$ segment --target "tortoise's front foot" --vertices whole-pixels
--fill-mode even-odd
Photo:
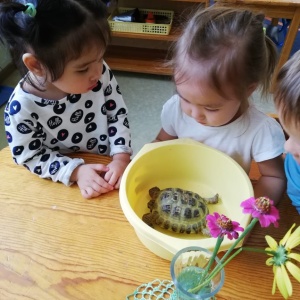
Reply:
[[[152,215],[151,213],[146,213],[148,214],[144,214],[142,217],[142,220],[149,226],[153,228],[154,228],[153,224]]]

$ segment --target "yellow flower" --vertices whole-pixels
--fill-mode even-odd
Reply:
[[[300,282],[300,268],[295,265],[294,261],[300,262],[300,254],[295,253],[291,253],[291,250],[299,245],[300,245],[300,226],[298,226],[292,234],[292,230],[297,224],[293,224],[292,226],[279,243],[279,244],[270,236],[265,237],[269,247],[265,249],[271,257],[267,259],[266,264],[269,266],[273,266],[274,279],[273,282],[272,294],[274,294],[277,286],[280,292],[285,299],[292,295],[293,288],[287,271],[287,269],[295,279]]]

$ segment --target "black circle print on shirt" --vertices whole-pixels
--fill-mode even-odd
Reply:
[[[91,108],[93,104],[92,100],[87,100],[85,103],[85,108]]]
[[[40,161],[45,162],[50,158],[50,154],[46,154],[42,155],[42,157],[40,159]]]
[[[82,119],[84,112],[83,114],[83,110],[79,109],[77,110],[73,113],[72,114],[70,118],[70,122],[73,123],[77,123]]]
[[[116,145],[125,145],[125,139],[121,137],[117,139],[116,139],[114,143]]]
[[[101,112],[104,116],[105,115],[107,114],[106,105],[107,104],[103,104],[101,108]]]
[[[41,166],[36,166],[33,171],[35,174],[40,175],[42,174],[42,170]]]
[[[58,116],[52,116],[47,122],[47,124],[50,129],[54,129],[58,127],[62,124],[63,120]]]
[[[94,92],[98,92],[102,87],[102,84],[99,80],[97,83],[97,86],[91,90]]]
[[[126,109],[124,108],[120,108],[117,112],[117,113],[115,114],[120,115],[126,114]]]
[[[54,138],[49,142],[53,145],[56,144],[58,141],[58,139]]]
[[[29,146],[28,146],[30,150],[35,150],[39,149],[41,145],[41,141],[38,139],[36,139],[29,143]]]
[[[5,112],[4,115],[4,122],[5,126],[9,126],[11,123],[10,119],[9,114]]]
[[[100,135],[100,141],[105,141],[107,139],[107,135],[103,134],[104,135]]]
[[[111,70],[109,68],[110,82],[112,80],[113,76],[113,74]]]
[[[6,138],[9,144],[10,143],[11,143],[13,139],[11,133],[7,131],[4,133],[6,134]]]
[[[43,129],[43,127],[38,121],[36,125],[36,130],[38,131],[42,131]]]
[[[87,142],[87,149],[90,150],[94,149],[98,142],[99,141],[95,138],[90,138]]]
[[[103,67],[102,74],[104,74],[106,70],[106,67],[103,63]]]
[[[121,95],[121,93],[119,85],[117,85],[116,89],[117,93]]]
[[[88,133],[93,131],[97,129],[97,127],[96,123],[93,122],[89,124],[86,126],[86,132]]]
[[[108,111],[112,111],[112,110],[116,109],[116,102],[113,100],[112,99],[108,100],[105,104],[105,106]]]
[[[38,114],[34,113],[31,113],[31,117],[37,120],[39,119],[39,118]]]
[[[19,123],[16,127],[18,132],[22,134],[27,134],[32,132],[32,131],[27,124],[21,123]]]
[[[83,137],[83,134],[79,132],[78,132],[74,134],[71,139],[72,143],[77,144],[81,142]]]
[[[111,137],[115,136],[115,135],[117,132],[117,128],[113,126],[112,126],[108,128],[108,135]]]
[[[111,116],[107,118],[108,123],[114,123],[118,122],[118,117],[114,115],[115,116]]]
[[[70,103],[74,103],[73,104],[77,102],[81,99],[81,94],[70,94],[72,95],[68,95],[67,99]]]
[[[59,131],[57,135],[57,139],[60,141],[63,141],[67,139],[68,135],[69,135],[68,131],[69,130],[63,129]]]
[[[92,113],[89,113],[85,116],[84,121],[85,124],[87,124],[91,122],[95,117],[95,113],[91,112]]]
[[[22,154],[24,150],[24,146],[15,146],[14,148],[13,146],[12,152],[14,156],[17,156]]]
[[[125,118],[123,124],[125,127],[129,128],[129,122],[127,118]]]
[[[104,154],[107,150],[107,146],[105,145],[99,145],[98,148],[98,150],[100,154]]]
[[[53,164],[52,162],[49,168],[49,173],[52,175],[56,174],[60,167],[60,163],[58,161],[54,161]]]
[[[111,95],[112,93],[112,88],[110,84],[106,87],[106,88],[104,92],[104,95],[107,96]]]
[[[20,105],[19,101],[15,100],[13,101],[12,101],[9,107],[9,114],[12,115],[17,114],[21,109],[21,103]]]
[[[54,113],[58,114],[62,114],[65,110],[66,109],[66,105],[65,103],[59,104],[61,103],[58,103],[54,105],[53,109]]]

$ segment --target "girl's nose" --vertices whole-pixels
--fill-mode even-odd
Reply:
[[[205,115],[202,111],[198,109],[194,109],[192,112],[192,118],[198,121],[201,121],[205,120]]]
[[[90,75],[90,81],[96,81],[100,79],[102,72],[102,67],[100,68],[98,64],[94,66]]]

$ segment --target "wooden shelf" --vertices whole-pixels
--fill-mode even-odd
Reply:
[[[150,34],[136,33],[122,32],[118,32],[116,31],[112,32],[112,36],[115,37],[121,38],[136,39],[155,40],[158,41],[168,41],[170,42],[175,41],[178,39],[180,32],[179,26],[173,25],[170,31],[169,35],[162,35]]]
[[[142,48],[129,47],[117,46],[110,46],[104,58],[112,70],[143,73],[153,74],[160,75],[172,75],[172,70],[163,66],[163,65],[166,60],[167,51],[163,50]]]
[[[198,3],[205,3],[208,7],[209,5],[209,0],[170,0],[168,1],[175,2],[183,2]]]
[[[104,58],[112,70],[143,73],[162,75],[172,75],[172,70],[163,66],[166,59],[168,49],[171,43],[177,40],[180,34],[181,28],[181,15],[183,11],[187,14],[195,9],[195,4],[197,5],[203,2],[203,7],[209,5],[209,0],[157,0],[153,1],[139,0],[119,0],[119,7],[134,7],[156,9],[164,9],[174,11],[174,17],[172,27],[169,35],[144,34],[140,33],[116,32],[117,31],[112,32],[113,44],[108,48]]]

